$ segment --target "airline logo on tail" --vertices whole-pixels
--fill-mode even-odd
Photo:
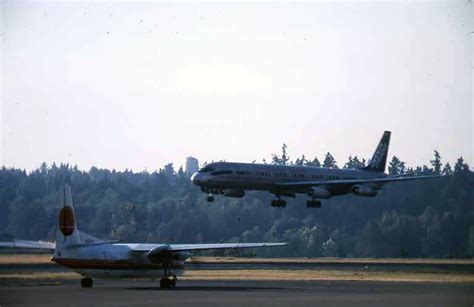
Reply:
[[[373,165],[374,168],[378,168],[382,167],[380,165],[383,161],[386,155],[387,149],[388,149],[388,145],[386,144],[380,143],[375,152],[370,164]]]
[[[61,232],[64,236],[70,236],[73,232],[75,228],[75,220],[74,213],[73,209],[69,206],[64,206],[61,210],[58,217],[59,221],[59,228]]]
[[[58,223],[59,229],[63,235],[63,236],[67,237],[72,235],[76,227],[75,215],[72,202],[71,191],[70,186],[66,184],[64,188],[62,197],[63,207],[60,212],[58,218]]]
[[[385,131],[374,153],[372,158],[369,163],[367,167],[363,168],[369,171],[384,172],[386,163],[390,139],[391,132],[389,131]]]

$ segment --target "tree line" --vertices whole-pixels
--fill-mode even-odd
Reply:
[[[66,164],[48,166],[46,162],[31,172],[19,169],[1,167],[0,172],[0,240],[19,239],[42,240],[54,240],[61,188],[67,183],[71,184],[78,227],[84,231],[105,239],[120,239],[126,242],[203,243],[220,242],[289,242],[289,247],[256,251],[260,257],[426,257],[461,258],[474,256],[474,174],[461,156],[452,167],[449,163],[443,164],[439,153],[435,150],[433,158],[426,166],[409,167],[394,155],[389,161],[388,172],[393,175],[417,173],[429,173],[451,175],[439,179],[386,184],[375,198],[366,198],[349,195],[325,200],[321,209],[306,209],[304,194],[289,202],[286,208],[273,208],[269,205],[273,196],[264,192],[247,192],[245,197],[240,199],[217,197],[214,203],[206,203],[206,195],[193,185],[185,173],[169,164],[154,172],[117,171],[92,167],[88,172]],[[321,163],[317,157],[308,159],[303,155],[291,161],[284,143],[281,153],[272,155],[272,164],[339,167],[334,157],[328,151]],[[356,168],[365,166],[367,161],[356,156],[350,156],[342,168]],[[223,255],[216,251],[213,255]]]

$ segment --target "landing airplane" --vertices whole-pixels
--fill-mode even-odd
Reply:
[[[386,182],[393,182],[441,177],[437,175],[423,176],[390,176],[384,173],[389,145],[391,132],[385,131],[368,165],[360,169],[340,169],[317,167],[277,165],[246,163],[217,162],[208,164],[202,168],[191,177],[192,182],[201,187],[202,191],[208,193],[208,202],[214,201],[214,195],[220,194],[226,196],[239,198],[245,196],[245,190],[254,190],[267,191],[277,196],[270,204],[274,207],[286,207],[286,201],[280,198],[284,196],[295,197],[297,193],[307,194],[310,198],[307,202],[307,208],[321,208],[321,199],[327,199],[334,196],[352,193],[359,196],[374,197]]]
[[[177,276],[184,274],[185,261],[193,251],[224,249],[238,249],[283,246],[287,243],[234,243],[212,244],[152,244],[130,243],[118,243],[118,241],[105,241],[92,236],[77,229],[76,221],[73,207],[70,187],[66,186],[62,192],[63,205],[58,218],[58,229],[56,237],[56,243],[27,241],[7,242],[0,242],[0,247],[41,249],[53,250],[54,254],[51,260],[72,270],[82,275],[81,286],[87,288],[93,287],[93,278],[149,278],[153,280],[160,278],[160,288],[170,288],[176,286]]]

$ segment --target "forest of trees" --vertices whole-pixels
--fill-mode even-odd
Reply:
[[[387,184],[374,199],[350,195],[333,198],[323,202],[321,209],[306,208],[304,195],[290,200],[286,208],[272,208],[270,204],[273,195],[263,192],[248,192],[243,199],[217,197],[215,203],[207,203],[205,194],[193,185],[181,169],[174,170],[172,163],[155,172],[115,171],[93,167],[87,172],[65,164],[48,166],[45,162],[33,172],[3,167],[0,171],[0,240],[12,239],[53,240],[55,236],[60,191],[66,182],[71,185],[79,228],[95,236],[107,239],[119,239],[128,242],[202,243],[221,242],[289,242],[289,247],[256,251],[258,256],[275,257],[427,257],[462,258],[474,256],[474,174],[460,157],[452,167],[449,163],[443,164],[439,153],[435,151],[433,159],[423,166],[411,168],[395,156],[389,161],[388,170],[390,174],[430,173],[452,175],[438,179]],[[281,154],[274,155],[270,163],[332,167],[338,167],[335,158],[328,152],[321,163],[317,158],[307,159],[304,155],[292,161],[287,152],[287,146],[283,145]],[[351,168],[365,166],[366,160],[351,156],[342,167]]]

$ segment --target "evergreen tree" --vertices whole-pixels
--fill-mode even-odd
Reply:
[[[348,160],[343,167],[345,169],[350,169],[354,168],[353,165],[353,159],[351,155],[350,155],[348,159]]]
[[[175,175],[174,166],[173,168],[173,163],[169,163],[165,165],[164,168],[160,169],[160,173],[166,176],[171,177]]]
[[[462,156],[457,160],[457,161],[454,168],[454,172],[455,174],[459,174],[469,172],[469,168],[468,164],[464,163],[464,160]]]
[[[338,168],[336,160],[334,158],[330,152],[327,152],[327,153],[323,162],[323,167],[330,168]]]
[[[287,145],[284,143],[283,142],[282,148],[282,152],[281,156],[275,155],[277,154],[272,154],[272,164],[281,165],[287,165],[290,159],[287,152]]]
[[[444,167],[442,173],[444,175],[448,175],[448,176],[453,174],[452,168],[451,167],[449,163],[450,162],[447,162]]]
[[[427,174],[433,173],[433,169],[427,166],[428,165],[423,165],[422,173]]]
[[[434,159],[429,161],[433,167],[435,175],[436,174],[441,174],[442,165],[441,161],[441,157],[438,151],[436,150],[434,150]]]
[[[389,163],[388,172],[389,170],[389,175],[401,175],[405,174],[406,169],[405,162],[402,162],[398,157],[394,156],[393,156],[392,160]]]
[[[348,161],[344,166],[344,168],[349,169],[357,169],[365,167],[365,160],[364,158],[361,162],[357,156],[351,157],[353,156],[349,156]]]
[[[302,166],[307,164],[308,161],[306,159],[304,155],[302,155],[301,158],[297,158],[294,163],[294,165],[298,166]]]
[[[321,164],[317,157],[313,157],[315,158],[311,161],[307,160],[305,165],[308,166],[321,167]]]

